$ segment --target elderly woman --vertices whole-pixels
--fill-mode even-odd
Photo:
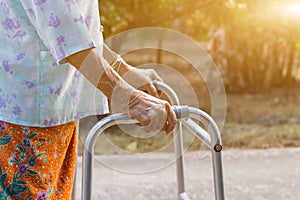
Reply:
[[[0,199],[70,199],[76,162],[77,134],[76,120],[89,115],[99,115],[108,113],[107,97],[111,99],[113,112],[126,112],[133,118],[138,120],[145,131],[165,130],[168,134],[173,129],[176,123],[176,117],[168,103],[149,95],[158,95],[150,80],[160,78],[152,71],[142,70],[129,66],[120,58],[104,47],[100,26],[97,0],[1,0],[0,5],[0,106]],[[127,74],[131,84],[143,84],[149,94],[144,93],[131,86],[121,77]]]

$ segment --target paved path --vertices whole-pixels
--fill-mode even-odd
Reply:
[[[228,150],[223,152],[225,190],[227,200],[300,200],[300,148],[287,148],[285,149],[253,150]],[[95,163],[94,176],[93,199],[98,200],[175,200],[177,196],[176,193],[176,181],[174,164],[165,166],[172,163],[172,154],[156,154],[150,155],[126,155],[98,156]],[[207,156],[203,159],[199,159],[199,152],[190,152],[185,154],[185,170],[186,190],[192,200],[214,200],[213,192],[211,161],[210,156]],[[80,199],[81,161],[79,164],[77,191],[78,200]],[[125,173],[117,170],[136,172],[140,172],[152,170],[159,168],[163,168],[152,172],[139,174]],[[111,167],[104,166],[103,163],[110,166]]]

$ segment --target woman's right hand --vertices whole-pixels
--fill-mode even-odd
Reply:
[[[147,94],[143,92],[139,92],[132,96],[128,107],[129,115],[134,119],[138,120],[141,125],[143,130],[146,132],[163,130],[168,134],[174,129],[177,121],[176,116],[172,109],[170,104],[166,101],[157,98]]]
[[[155,131],[164,131],[168,134],[174,129],[177,121],[176,116],[170,104],[166,101],[159,99],[148,94],[144,92],[137,90],[133,88],[129,89],[129,87],[125,94],[123,89],[114,92],[111,99],[111,108],[113,113],[127,113],[132,118],[137,120],[142,127],[142,130],[146,132]]]

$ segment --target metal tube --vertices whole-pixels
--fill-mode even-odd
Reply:
[[[190,113],[190,117],[196,119],[197,119],[208,126],[211,134],[211,138],[212,142],[211,144],[212,152],[212,157],[213,171],[214,179],[215,199],[218,200],[224,200],[225,198],[224,190],[223,175],[222,155],[221,154],[222,147],[221,138],[220,132],[217,125],[213,119],[206,113],[200,110],[195,108],[189,107]]]
[[[180,194],[179,193],[180,200],[190,200],[190,199],[186,193],[185,192]]]
[[[183,153],[183,147],[182,130],[182,126],[181,121],[178,121],[178,122],[174,130],[174,148],[176,160],[176,169],[178,193],[178,198],[180,198],[180,194],[185,192],[184,174]],[[153,83],[156,87],[157,89],[162,91],[167,97],[172,105],[179,106],[180,103],[176,93],[174,92],[172,88],[165,84],[161,82],[153,81]]]
[[[189,117],[188,119],[182,120],[182,124],[197,136],[203,141],[205,145],[211,149],[211,145],[212,146],[210,134],[209,134],[201,127],[192,120]]]
[[[171,87],[164,83],[156,81],[153,81],[153,83],[157,89],[162,91],[167,97],[170,101],[171,104],[174,105],[179,105],[179,99],[174,91]]]
[[[209,131],[207,132],[211,132],[210,136],[211,134],[212,145],[218,144],[222,145],[221,140],[221,138],[218,126],[217,125],[210,115],[209,115],[203,111],[199,109],[191,107],[189,107],[190,117],[198,120],[208,127],[209,127]]]
[[[96,123],[90,131],[86,139],[84,148],[83,152],[82,183],[82,200],[91,200],[92,198],[92,177],[94,148],[97,138],[108,128],[114,125],[119,123],[126,124],[130,124],[137,123],[137,121],[130,118],[128,115],[124,114],[114,114],[116,115],[111,115],[103,119]]]

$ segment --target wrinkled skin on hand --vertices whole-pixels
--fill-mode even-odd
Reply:
[[[111,108],[113,113],[117,113],[124,112],[130,115],[132,118],[137,120],[142,127],[142,130],[146,132],[157,131],[164,131],[168,134],[173,130],[175,126],[177,121],[176,116],[172,109],[170,104],[166,101],[159,99],[139,90],[127,88],[129,89],[124,93],[125,90],[120,88],[116,87],[113,93],[111,100]]]
[[[162,81],[161,77],[157,74],[155,70],[151,69],[142,69],[134,67],[125,62],[120,55],[117,54],[113,51],[106,45],[104,43],[104,56],[111,64],[113,63],[115,64],[114,68],[123,79],[128,83],[134,87],[147,92],[149,94],[153,96],[158,97],[161,95],[161,92],[157,90],[155,86],[153,84],[153,80],[160,81]]]
[[[149,94],[153,96],[158,97],[161,95],[160,93],[153,84],[153,80],[159,81],[163,81],[162,80],[156,72],[155,70],[151,69],[141,69],[130,66],[128,66],[128,71],[124,74],[122,76],[123,79],[131,85],[141,90],[145,91]]]
[[[155,131],[160,131],[160,130],[164,131],[168,134],[173,130],[176,124],[176,117],[174,113],[173,114],[172,109],[169,103],[165,101],[158,99],[146,94],[141,94],[134,98],[134,100],[130,103],[129,108],[129,113],[132,118],[137,119],[138,119],[142,126],[143,126],[143,130],[146,132]]]

